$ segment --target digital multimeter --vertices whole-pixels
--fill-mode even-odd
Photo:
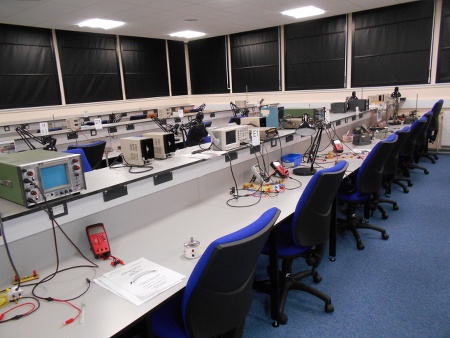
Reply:
[[[289,177],[289,170],[285,169],[281,164],[280,162],[276,161],[270,163],[271,166],[282,179]]]
[[[86,227],[86,232],[91,246],[91,250],[92,250],[96,259],[101,258],[108,257],[110,254],[110,248],[108,240],[105,229],[103,223],[98,223]]]

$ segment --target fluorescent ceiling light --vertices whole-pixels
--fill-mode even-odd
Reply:
[[[205,33],[193,31],[187,30],[185,31],[184,31],[173,33],[170,34],[171,37],[176,37],[189,38],[187,39],[192,38],[200,37],[205,35]]]
[[[124,22],[118,21],[101,19],[95,18],[96,19],[91,19],[78,23],[79,28],[80,27],[85,27],[98,28],[109,29],[117,27],[124,25]]]
[[[280,12],[284,15],[292,16],[293,17],[297,19],[307,17],[323,14],[325,11],[316,7],[312,6],[305,6],[307,7],[302,7],[282,12]]]

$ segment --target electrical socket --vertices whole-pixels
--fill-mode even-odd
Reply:
[[[16,301],[21,298],[22,298],[23,294],[23,290],[21,288],[17,288],[17,286],[13,286],[9,289],[8,294],[8,298],[12,301]]]

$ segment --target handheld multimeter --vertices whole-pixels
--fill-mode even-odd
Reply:
[[[91,250],[92,250],[96,259],[101,258],[108,257],[110,254],[110,248],[108,240],[105,229],[103,223],[98,223],[86,227],[86,232],[91,246]]]
[[[285,169],[281,164],[280,162],[276,161],[270,163],[271,166],[277,173],[281,178],[285,178],[289,177],[289,170]]]
[[[333,143],[333,148],[334,152],[338,153],[342,153],[343,151],[343,146],[340,140],[333,140],[332,145]]]

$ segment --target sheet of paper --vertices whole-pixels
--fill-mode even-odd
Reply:
[[[218,157],[226,153],[226,151],[214,151],[210,150],[212,151],[206,151],[198,153],[192,154],[193,153],[183,154],[183,155],[187,157],[193,158],[204,159],[208,159]]]
[[[162,292],[179,283],[185,276],[148,260],[144,258],[139,259],[105,274],[99,278],[94,280],[97,284],[120,296],[136,305],[140,305]]]

